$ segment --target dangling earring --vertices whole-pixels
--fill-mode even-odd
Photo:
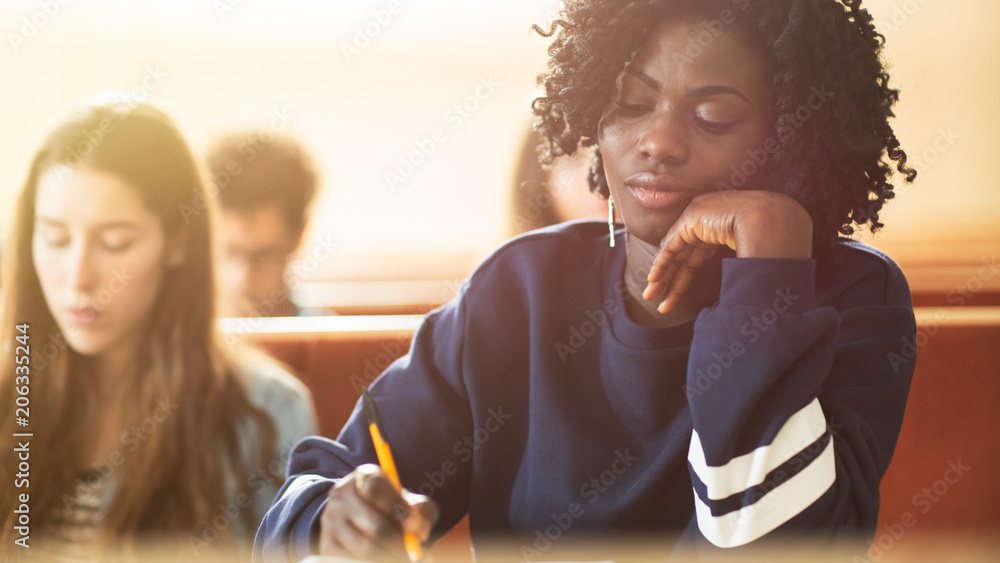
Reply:
[[[615,237],[614,214],[614,209],[613,198],[609,193],[608,204],[608,224],[610,236],[610,247],[613,248],[615,247]]]
[[[611,248],[615,247],[614,207],[613,199],[605,176],[600,173],[603,169],[603,163],[600,152],[600,147],[594,149],[591,163],[590,176],[591,189],[598,194],[606,190],[608,194],[608,224],[610,236],[609,243]]]

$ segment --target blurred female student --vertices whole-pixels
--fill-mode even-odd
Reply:
[[[367,425],[357,410],[336,442],[316,437],[300,444],[290,457],[290,479],[259,529],[254,554],[266,561],[294,561],[310,552],[404,557],[401,531],[436,538],[468,513],[472,540],[505,540],[498,559],[557,559],[563,547],[636,533],[669,549],[671,536],[704,551],[745,548],[787,537],[855,541],[862,551],[876,530],[879,485],[896,444],[914,365],[890,359],[916,330],[907,283],[897,266],[879,251],[846,238],[856,225],[878,229],[881,206],[894,195],[893,176],[915,177],[888,121],[898,97],[881,62],[882,38],[860,0],[643,0],[569,0],[553,26],[545,94],[532,105],[553,157],[596,144],[600,165],[590,184],[620,212],[625,229],[586,222],[557,226],[518,238],[496,251],[466,281],[455,300],[429,314],[415,335],[409,355],[389,367],[371,389],[407,495],[398,495],[378,468]],[[587,558],[616,558],[592,547]]]
[[[608,216],[608,203],[606,199],[588,189],[588,177],[592,173],[593,151],[585,147],[573,155],[565,155],[544,166],[539,157],[539,150],[542,138],[538,131],[531,130],[524,138],[515,170],[510,202],[511,236],[563,222],[582,219],[606,220]]]
[[[31,432],[31,437],[13,439],[30,447],[30,477],[16,487],[2,487],[3,550],[16,558],[29,552],[16,545],[19,504],[30,506],[30,550],[68,559],[99,560],[115,550],[130,550],[140,542],[151,542],[190,556],[217,548],[244,549],[284,476],[279,454],[302,436],[316,431],[308,390],[282,369],[252,353],[239,362],[222,348],[215,329],[209,210],[185,214],[204,193],[196,164],[184,139],[169,117],[149,106],[111,103],[87,108],[62,123],[49,135],[35,156],[19,199],[3,267],[4,301],[0,371],[2,382],[3,475],[12,476],[18,464],[9,441],[14,432]],[[30,409],[27,426],[15,426],[15,387],[29,387]],[[17,336],[27,336],[30,363],[15,362]]]

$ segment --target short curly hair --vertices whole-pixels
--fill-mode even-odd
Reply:
[[[537,128],[544,139],[543,160],[574,153],[579,145],[594,146],[603,109],[615,94],[616,78],[644,44],[650,31],[667,16],[722,22],[765,58],[766,79],[772,93],[776,149],[754,179],[766,178],[765,186],[796,198],[808,211],[814,223],[814,247],[819,250],[832,248],[841,235],[853,235],[855,225],[875,232],[883,226],[878,215],[886,202],[894,197],[892,178],[898,172],[907,184],[916,178],[889,122],[900,93],[889,86],[889,76],[881,56],[885,38],[873,26],[872,18],[859,0],[634,0],[566,0],[562,11],[546,30],[534,25],[535,31],[546,37],[555,37],[549,49],[548,71],[537,78],[545,93],[532,102]],[[609,194],[599,149],[590,180],[591,189],[605,197]],[[833,93],[816,112],[808,105],[817,92],[827,88]]]

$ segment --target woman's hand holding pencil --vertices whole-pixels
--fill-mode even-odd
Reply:
[[[426,541],[438,517],[437,505],[428,497],[413,493],[402,488],[396,466],[375,403],[365,388],[362,394],[363,405],[376,454],[380,465],[368,464],[360,466],[339,481],[328,493],[328,501],[321,517],[319,549],[321,555],[348,555],[358,558],[381,560],[402,560],[417,561],[422,558],[422,543]]]
[[[366,464],[359,467],[339,481],[328,493],[328,500],[320,520],[319,553],[323,555],[343,556],[371,560],[389,560],[407,561],[411,558],[404,547],[404,534],[413,536],[420,542],[426,541],[438,516],[438,510],[431,498],[404,490],[399,492],[383,469],[373,464]]]

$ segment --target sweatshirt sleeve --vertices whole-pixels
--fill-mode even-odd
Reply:
[[[913,361],[900,366],[889,358],[916,331],[906,282],[894,264],[886,263],[851,285],[831,301],[835,306],[817,305],[814,260],[735,258],[724,260],[720,302],[699,315],[689,358],[686,391],[694,425],[687,461],[694,491],[695,515],[690,528],[717,547],[732,548],[783,532],[808,531],[811,535],[852,537],[874,533],[878,512],[878,487],[895,447],[913,371]]]
[[[441,467],[442,461],[453,457],[451,449],[472,426],[469,403],[461,375],[464,326],[463,286],[453,301],[427,315],[414,335],[409,354],[395,361],[369,387],[381,416],[386,439],[390,442],[403,488],[433,497],[441,512],[433,537],[438,537],[457,522],[467,512],[467,501],[462,493],[468,486],[469,464],[458,467],[442,482],[425,478]],[[320,437],[309,437],[297,443],[289,459],[288,478],[257,531],[253,557],[255,562],[296,562],[314,553],[318,540],[319,522],[330,487],[358,466],[367,463],[378,463],[359,401],[336,441]]]

